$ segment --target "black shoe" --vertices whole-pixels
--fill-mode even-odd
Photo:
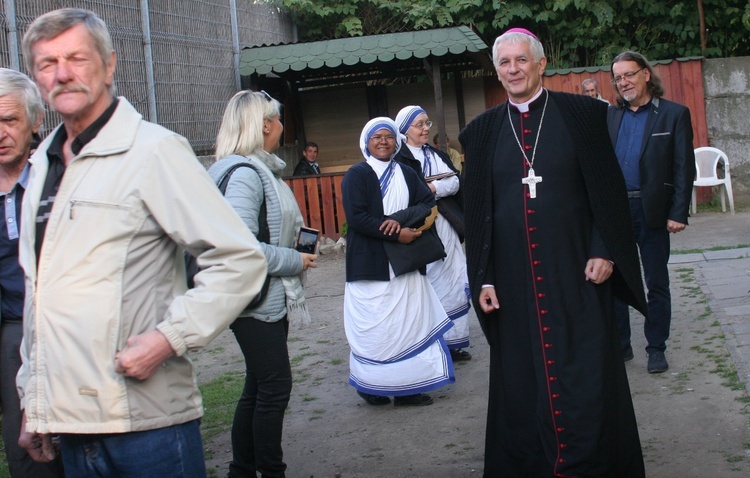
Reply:
[[[462,349],[450,349],[450,353],[451,357],[454,362],[461,361],[467,361],[472,359],[472,355],[468,352]]]
[[[368,394],[357,390],[357,394],[365,400],[369,404],[375,406],[386,405],[390,403],[390,398],[386,396]]]
[[[624,362],[628,362],[634,358],[634,353],[632,347],[633,346],[628,345],[622,352],[622,358]]]
[[[398,396],[394,397],[394,406],[425,406],[433,404],[433,399],[429,395],[420,393],[420,394],[411,395],[403,396]]]
[[[648,373],[662,373],[668,370],[669,367],[663,351],[657,351],[648,352],[648,362],[647,369]]]

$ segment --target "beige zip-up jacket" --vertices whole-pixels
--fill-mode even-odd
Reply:
[[[31,174],[22,209],[20,261],[25,272],[26,295],[22,365],[17,382],[27,420],[27,430],[43,433],[114,433],[154,429],[184,423],[202,416],[202,403],[191,361],[185,352],[205,345],[227,327],[260,290],[266,273],[266,262],[257,242],[214,185],[183,137],[147,121],[122,97],[112,117],[95,138],[68,164],[49,218],[40,257],[35,257],[35,220],[48,167],[47,150],[57,129],[45,139],[31,159]],[[115,373],[115,354],[124,347],[129,337],[157,329],[165,335],[176,354],[144,382]],[[183,246],[199,253],[198,264],[206,269],[195,275],[196,287],[186,292]]]

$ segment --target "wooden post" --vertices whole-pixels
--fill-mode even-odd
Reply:
[[[439,148],[447,152],[445,119],[442,90],[440,60],[436,57],[432,57],[432,62],[425,58],[425,67],[428,77],[433,83],[434,96],[435,100],[439,140]]]

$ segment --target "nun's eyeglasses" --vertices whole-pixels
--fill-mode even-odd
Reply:
[[[389,142],[395,142],[396,139],[394,135],[374,135],[370,137],[370,141],[377,143],[384,141],[391,143]]]
[[[422,129],[426,128],[428,129],[432,127],[433,123],[432,121],[427,121],[423,122],[417,123],[410,125],[418,129]]]

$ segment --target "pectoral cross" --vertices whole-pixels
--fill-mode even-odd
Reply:
[[[542,182],[542,176],[535,176],[534,168],[529,168],[528,172],[528,176],[522,179],[522,183],[528,185],[529,187],[530,198],[536,198],[536,184]]]

